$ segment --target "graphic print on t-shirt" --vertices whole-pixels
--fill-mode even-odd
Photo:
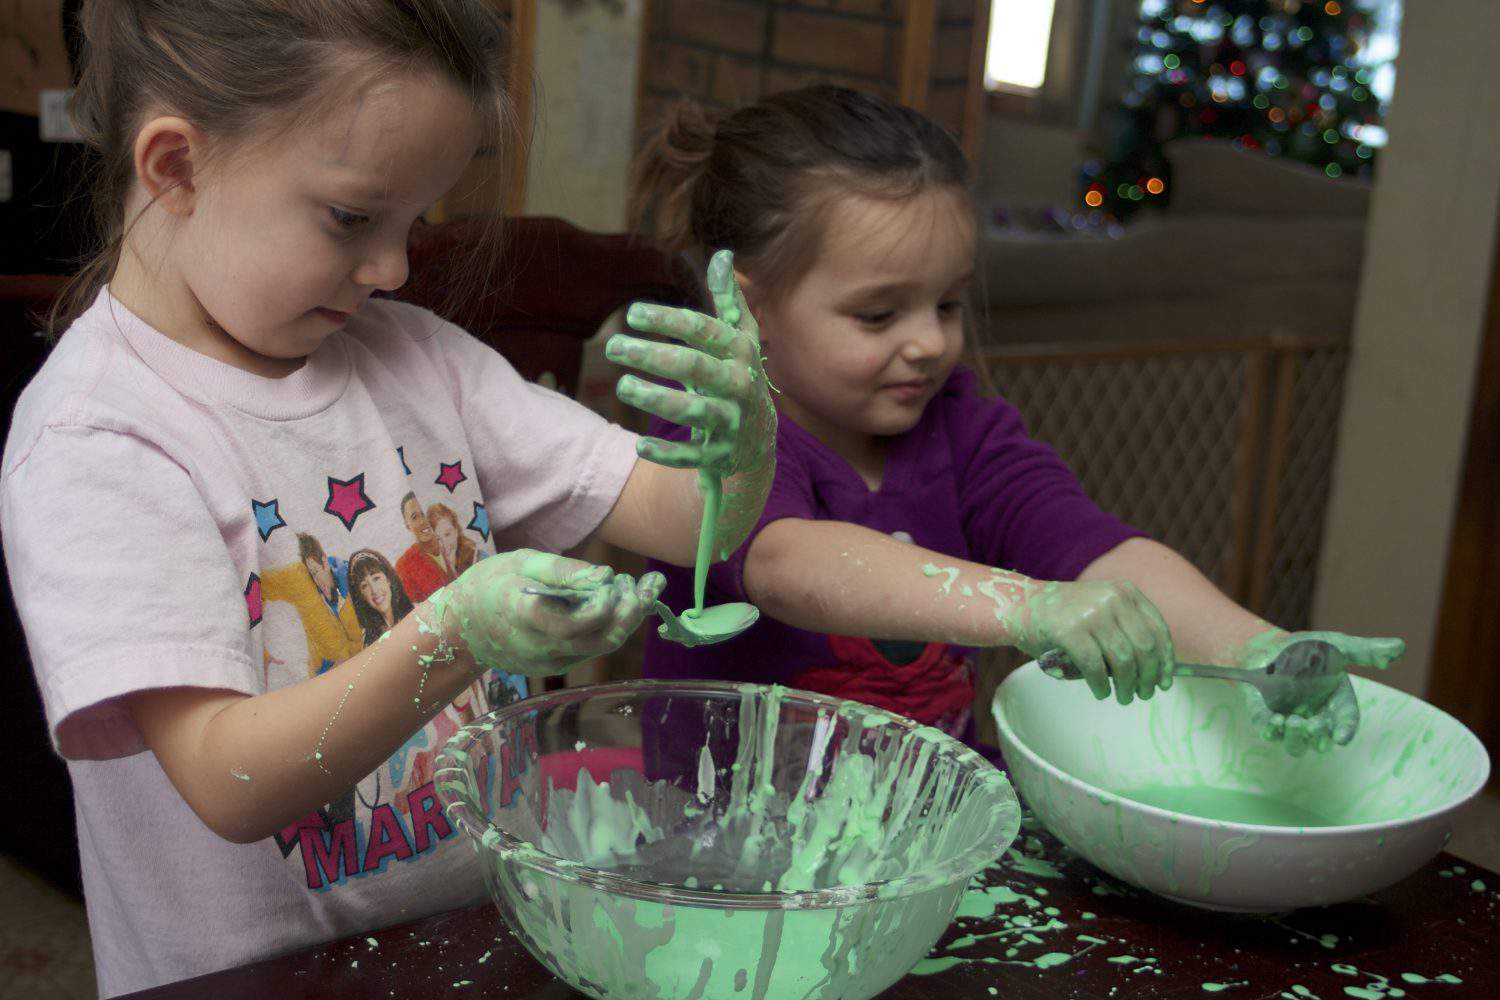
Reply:
[[[421,461],[401,448],[393,455],[407,488],[404,494],[373,493],[369,483],[394,481],[359,470],[326,474],[326,501],[321,510],[294,510],[281,496],[246,498],[266,561],[248,579],[245,594],[251,627],[259,629],[267,691],[315,677],[377,642],[418,604],[485,556],[490,527],[481,501],[472,499],[474,518],[464,526],[454,505],[468,499],[457,494],[471,479],[462,471],[462,459]],[[440,748],[458,729],[491,709],[526,697],[525,679],[493,671],[456,697],[356,786],[275,834],[275,842],[310,890],[322,891],[425,855],[454,833],[433,792],[433,767]],[[413,675],[414,697],[420,679]]]

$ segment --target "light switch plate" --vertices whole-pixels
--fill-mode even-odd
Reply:
[[[40,136],[44,142],[82,142],[82,137],[75,127],[68,110],[68,103],[74,91],[67,89],[51,89],[41,91],[39,104]]]

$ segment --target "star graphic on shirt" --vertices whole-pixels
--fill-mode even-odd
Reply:
[[[358,517],[364,512],[377,506],[364,492],[364,472],[348,480],[338,480],[331,476],[327,478],[329,494],[324,510],[338,517],[351,532]]]
[[[440,463],[440,475],[433,481],[437,484],[445,486],[451,494],[457,486],[468,479],[461,469],[462,460],[451,463]]]
[[[262,502],[252,498],[252,509],[258,530],[263,541],[267,540],[277,528],[287,525],[279,513],[279,501],[274,498],[267,502]]]
[[[412,471],[407,462],[404,455],[404,446],[398,446],[396,450],[399,459],[406,475],[410,476]]]
[[[485,507],[482,503],[475,501],[473,505],[474,512],[473,517],[466,527],[479,533],[485,541],[489,541],[490,527],[490,521]]]
[[[243,593],[249,616],[250,625],[252,628],[261,622],[263,614],[263,600],[261,582],[257,574],[251,572]]]

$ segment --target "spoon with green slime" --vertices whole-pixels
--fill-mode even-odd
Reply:
[[[741,634],[758,620],[760,610],[752,604],[737,602],[704,608],[704,598],[708,568],[711,563],[714,531],[722,503],[722,487],[721,476],[700,468],[697,476],[704,501],[703,514],[700,524],[695,565],[694,606],[678,616],[660,600],[654,602],[653,611],[662,619],[657,633],[664,638],[690,648],[722,642]],[[539,585],[521,588],[523,593],[581,603],[593,594],[592,590]]]
[[[1318,710],[1339,687],[1345,675],[1346,658],[1336,646],[1318,639],[1302,639],[1288,644],[1266,667],[1252,669],[1180,662],[1174,666],[1174,676],[1213,678],[1248,684],[1256,688],[1269,710],[1282,715],[1310,715]],[[1061,680],[1079,680],[1084,675],[1061,650],[1049,650],[1038,657],[1038,665],[1048,675]]]

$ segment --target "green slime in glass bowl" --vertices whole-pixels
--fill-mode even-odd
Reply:
[[[1005,778],[977,754],[941,733],[848,702],[753,685],[633,682],[550,694],[495,712],[460,731],[446,746],[435,775],[446,810],[479,851],[492,897],[521,942],[553,972],[587,995],[614,998],[786,997],[865,998],[884,990],[922,958],[952,919],[970,878],[1015,839],[1020,808]],[[615,719],[582,735],[600,742],[637,724],[647,761],[654,758],[647,741],[678,731],[667,700],[713,700],[722,710],[709,733],[734,734],[719,753],[733,752],[733,761],[713,761],[713,747],[678,748],[680,774],[615,768],[604,781],[582,768],[572,789],[542,778],[550,728],[569,718]],[[524,744],[522,717],[531,719],[542,745],[516,793],[497,793],[494,772],[512,762],[497,751]]]

